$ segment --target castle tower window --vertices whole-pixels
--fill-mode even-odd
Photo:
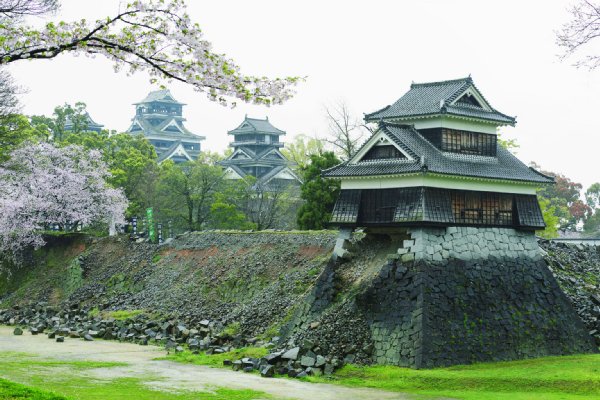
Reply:
[[[474,132],[456,130],[443,128],[441,131],[441,150],[450,152],[468,154],[490,156],[496,156],[496,149],[497,139],[496,135]]]
[[[379,145],[375,146],[368,151],[362,159],[363,161],[382,159],[401,159],[407,157],[401,152],[393,145]]]

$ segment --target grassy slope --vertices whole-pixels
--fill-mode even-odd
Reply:
[[[446,396],[462,399],[512,399],[516,400],[543,399],[600,399],[600,355],[580,355],[576,356],[549,357],[508,362],[485,363],[428,370],[416,370],[391,366],[381,366],[361,367],[349,365],[341,369],[332,377],[310,377],[305,380],[312,382],[330,383],[354,387],[365,387],[430,396]],[[234,360],[246,356],[255,357],[263,354],[265,350],[248,348],[229,353],[209,356],[203,354],[195,355],[188,352],[168,355],[168,359],[173,361],[221,367],[224,359]]]
[[[2,352],[0,356],[0,376],[7,379],[0,378],[0,400],[18,399],[29,400],[66,400],[70,399],[85,400],[123,399],[150,400],[235,400],[266,399],[271,398],[267,394],[251,390],[239,390],[223,388],[215,388],[208,392],[188,392],[182,391],[177,393],[154,390],[146,386],[147,382],[156,381],[157,377],[151,376],[139,378],[91,379],[85,375],[85,371],[97,368],[109,368],[123,365],[123,363],[116,363],[81,361],[68,362],[56,360],[41,360],[26,354],[18,353]]]

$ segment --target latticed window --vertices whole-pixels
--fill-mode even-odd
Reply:
[[[425,187],[413,187],[409,188],[350,190],[342,190],[334,208],[332,219],[333,223],[362,225],[366,226],[377,225],[412,225],[417,224],[442,225],[509,226],[533,228],[544,228],[544,221],[535,195],[521,195],[491,192],[467,191]]]
[[[460,191],[451,191],[452,208],[454,216],[456,222],[462,224],[508,226],[513,224],[513,195],[500,193],[486,192]]]
[[[390,159],[401,159],[407,157],[401,152],[393,145],[378,145],[380,146],[375,146],[370,149],[365,155],[362,159],[363,160]]]
[[[536,196],[520,195],[516,195],[515,200],[518,216],[519,225],[531,227],[544,227],[545,225],[542,213],[537,200]]]
[[[496,146],[497,140],[496,135],[490,134],[454,130],[443,128],[441,136],[441,150],[445,151],[458,153],[491,156],[496,156]]]
[[[333,210],[331,222],[336,223],[353,223],[357,222],[361,196],[361,190],[342,190]]]

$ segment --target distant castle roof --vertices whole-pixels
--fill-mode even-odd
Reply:
[[[383,119],[405,119],[430,116],[447,115],[488,121],[500,124],[515,125],[515,117],[508,116],[494,109],[487,101],[475,86],[470,76],[466,78],[428,83],[413,83],[409,91],[394,103],[372,113],[365,115],[365,121],[377,121]]]
[[[100,124],[94,121],[91,117],[87,111],[86,111],[84,115],[86,122],[86,129],[89,131],[98,131],[98,132],[105,126],[102,124]],[[68,115],[65,117],[64,129],[68,131],[72,129],[74,127],[74,123],[73,122]]]
[[[246,116],[241,124],[236,128],[234,130],[228,131],[228,134],[238,134],[257,133],[270,134],[281,135],[285,135],[285,131],[283,131],[275,127],[269,122],[268,118],[262,119],[249,118]]]
[[[135,105],[153,102],[157,101],[162,102],[182,105],[186,104],[176,101],[168,89],[164,90],[152,91],[140,102],[133,104]]]

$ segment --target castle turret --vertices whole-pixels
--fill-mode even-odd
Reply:
[[[289,167],[290,163],[279,149],[284,146],[279,137],[286,134],[285,132],[273,126],[268,119],[260,119],[250,118],[246,116],[241,124],[236,128],[227,133],[233,137],[233,142],[229,144],[234,150],[231,156],[219,163],[225,167],[228,178],[233,179],[241,179],[248,175],[256,177],[259,183],[272,186],[291,183],[299,184],[300,180]]]
[[[341,193],[333,211],[332,224],[339,226],[473,226],[506,227],[529,230],[545,228],[535,191],[540,185],[552,183],[552,179],[526,166],[498,143],[496,131],[499,126],[515,124],[515,119],[494,109],[469,78],[411,85],[410,90],[393,104],[365,116],[366,122],[378,122],[378,128],[362,147],[346,162],[324,172],[324,177],[341,179]]]
[[[159,162],[170,159],[176,162],[183,162],[195,160],[201,152],[201,142],[206,137],[193,134],[182,125],[185,120],[182,115],[182,109],[185,104],[175,100],[169,90],[152,91],[148,96],[139,103],[135,103],[136,109],[136,114],[127,132],[131,134],[143,134],[154,147],[157,153]]]

